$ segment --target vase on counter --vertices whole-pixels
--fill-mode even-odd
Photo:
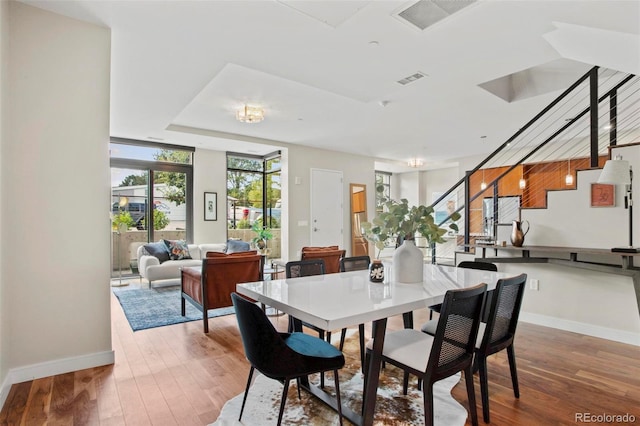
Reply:
[[[424,256],[422,251],[415,245],[415,240],[411,239],[405,239],[400,247],[395,252],[393,256],[393,276],[395,282],[404,283],[421,283],[423,280]]]
[[[512,225],[511,242],[513,246],[518,247],[522,247],[524,240],[525,236],[529,230],[529,222],[525,220],[526,221],[519,221],[513,220]],[[526,231],[523,231],[523,225],[526,224]]]

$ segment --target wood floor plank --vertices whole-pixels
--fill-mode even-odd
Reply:
[[[122,425],[123,419],[123,413],[118,392],[113,366],[105,366],[103,372],[98,376],[96,386],[96,396],[98,408],[99,424],[117,424],[118,420]]]
[[[0,424],[5,425],[19,425],[27,409],[27,404],[28,398],[32,384],[32,381],[25,382],[16,384],[11,387],[3,408],[0,412]]]
[[[49,417],[51,422],[55,424],[73,424],[74,402],[74,373],[68,373],[64,374],[53,376],[53,382],[51,394],[51,401]]]
[[[201,320],[136,332],[132,331],[117,300],[112,296],[112,343],[115,354],[115,364],[16,384],[12,386],[0,414],[0,425],[133,425],[206,425],[214,422],[227,400],[243,392],[249,370],[234,315],[209,319],[210,333],[204,335]],[[514,398],[506,353],[501,352],[488,358],[489,388],[492,426],[533,425],[576,425],[576,414],[586,412],[597,414],[632,414],[640,423],[640,351],[638,347],[521,322],[515,342],[521,398]],[[467,406],[466,390],[463,381],[454,387],[452,394],[463,406]],[[277,330],[286,331],[287,316],[269,317]],[[416,327],[428,319],[427,309],[414,312]],[[389,318],[388,326],[390,330],[403,328],[401,317]],[[478,377],[474,378],[478,415],[482,410]]]
[[[125,423],[142,426],[148,425],[152,425],[144,404],[141,393],[137,386],[135,378],[127,378],[116,380],[120,402],[122,408],[123,416]]]
[[[27,407],[24,414],[24,421],[28,424],[46,424],[49,414],[52,394],[53,376],[35,380],[32,383],[27,402]]]

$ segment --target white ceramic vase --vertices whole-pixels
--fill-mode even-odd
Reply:
[[[395,282],[406,283],[421,283],[423,279],[424,260],[423,253],[420,249],[416,247],[414,240],[407,240],[405,239],[403,243],[395,252],[393,256],[393,265],[392,269]]]

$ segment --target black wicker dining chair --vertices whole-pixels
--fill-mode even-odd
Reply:
[[[493,272],[497,272],[497,266],[494,264],[489,262],[469,261],[462,261],[458,263],[457,267],[470,269],[490,271]],[[432,320],[433,314],[434,312],[439,313],[441,309],[442,304],[436,304],[428,307],[429,311],[429,320]]]
[[[403,329],[387,333],[384,338],[382,360],[404,370],[403,394],[407,395],[409,375],[414,374],[424,383],[422,387],[424,403],[425,425],[433,425],[434,418],[433,403],[433,387],[434,383],[462,371],[464,372],[470,415],[473,426],[478,426],[472,367],[472,362],[480,320],[480,316],[485,296],[486,284],[479,284],[474,287],[447,291],[445,295],[440,316],[437,321],[436,332],[433,336],[414,329]],[[368,342],[364,373],[367,374],[373,345],[373,339]],[[365,376],[365,382],[369,379]]]
[[[508,358],[514,396],[519,399],[519,391],[514,346],[514,341],[518,319],[527,278],[526,273],[517,276],[498,280],[496,287],[491,293],[487,292],[487,301],[484,308],[488,311],[486,323],[482,322],[480,326],[476,346],[474,364],[474,372],[479,371],[483,412],[483,418],[486,423],[490,423],[487,368],[487,357],[507,348]],[[437,321],[432,320],[423,325],[422,332],[434,335]]]
[[[356,256],[352,257],[343,257],[340,261],[340,272],[347,272],[359,270],[368,270],[371,262],[369,256]],[[365,331],[364,324],[358,324],[360,354],[361,366],[364,366],[365,350]],[[342,350],[344,344],[343,335],[341,337],[340,349]]]

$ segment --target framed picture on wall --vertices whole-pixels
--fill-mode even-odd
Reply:
[[[591,183],[591,207],[615,207],[615,189],[614,185],[609,184],[605,184]]]
[[[204,221],[217,221],[217,193],[213,192],[204,192]]]

